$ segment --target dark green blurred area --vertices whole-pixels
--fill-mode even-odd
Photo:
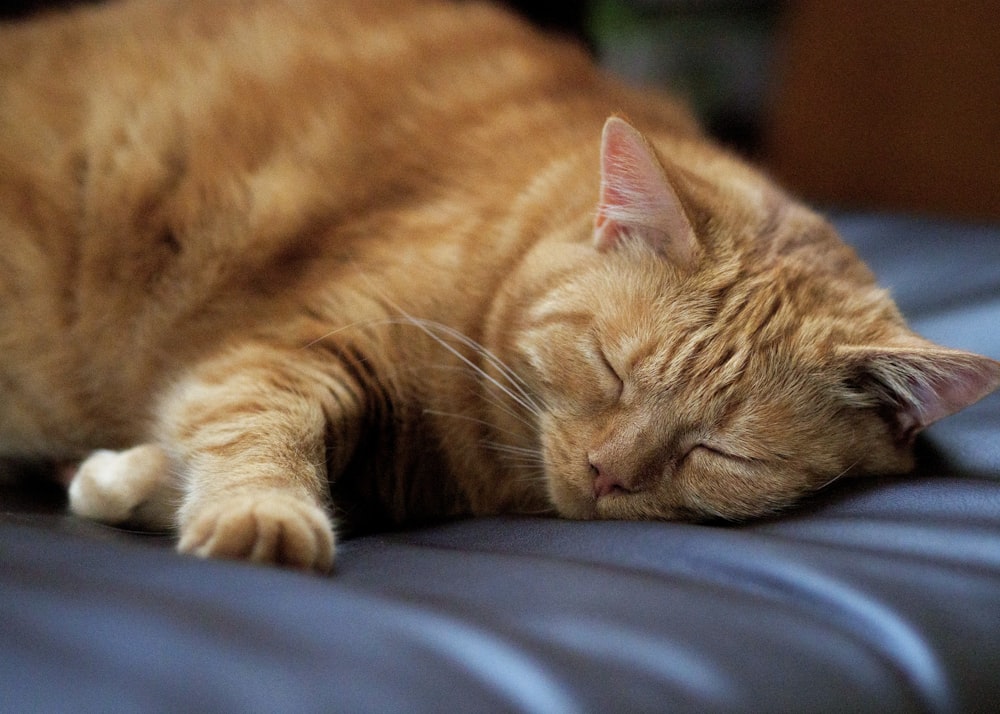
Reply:
[[[586,27],[601,63],[614,72],[639,85],[665,88],[687,100],[711,132],[723,142],[752,155],[759,147],[765,102],[772,92],[773,39],[778,17],[779,3],[771,1],[675,0],[591,0],[587,5]]]
[[[774,41],[782,3],[777,0],[587,0],[583,2],[533,2],[529,0],[506,0],[508,4],[542,27],[579,38],[591,49],[603,65],[635,85],[659,87],[684,98],[698,114],[706,127],[720,140],[743,153],[755,155],[760,149],[766,104],[773,92]]]

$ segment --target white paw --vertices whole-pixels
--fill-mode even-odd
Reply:
[[[124,451],[97,450],[82,462],[73,476],[68,489],[70,509],[79,516],[110,524],[130,524],[155,529],[169,529],[175,521],[177,494],[171,475],[167,457],[158,446],[147,444]]]
[[[199,556],[250,560],[255,562],[280,564],[309,570],[328,571],[333,565],[335,539],[330,520],[324,511],[312,503],[280,491],[264,491],[224,497],[200,508],[190,510],[181,527],[179,550]]]

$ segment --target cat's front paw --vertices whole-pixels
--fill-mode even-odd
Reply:
[[[69,478],[68,493],[70,510],[78,516],[114,525],[129,524],[156,530],[167,530],[173,526],[177,503],[177,490],[170,471],[168,458],[161,448],[154,444],[145,444],[123,451],[98,450],[94,452],[75,469],[65,469],[66,478]]]
[[[302,499],[280,491],[266,491],[230,496],[213,502],[195,510],[182,523],[178,550],[199,556],[249,560],[261,563],[270,563],[310,570],[328,571],[333,565],[335,539],[330,519],[322,509]]]

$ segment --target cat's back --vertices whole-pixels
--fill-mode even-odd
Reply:
[[[120,0],[0,26],[0,119],[5,153],[57,173],[71,165],[79,182],[95,160],[141,147],[146,154],[186,153],[190,160],[199,155],[202,164],[228,162],[227,168],[264,166],[280,152],[299,151],[295,160],[351,169],[354,188],[367,179],[384,184],[415,164],[432,167],[481,147],[492,151],[497,143],[490,135],[469,138],[462,129],[483,125],[506,128],[526,144],[522,120],[576,93],[598,118],[626,105],[633,116],[647,111],[659,121],[689,132],[694,126],[686,112],[658,97],[650,101],[601,78],[582,49],[536,32],[521,20],[489,3],[426,0]],[[377,157],[378,173],[364,172]]]
[[[107,310],[87,300],[120,283],[124,306],[161,295],[165,285],[225,274],[251,274],[285,256],[308,256],[318,251],[350,253],[349,237],[366,231],[329,230],[357,217],[423,203],[445,193],[472,215],[490,215],[510,201],[545,160],[594,137],[607,114],[627,105],[632,116],[645,111],[683,131],[693,124],[674,104],[645,99],[601,77],[583,51],[569,43],[550,40],[502,10],[485,3],[436,0],[122,0],[0,27],[0,211],[5,243],[31,239],[10,270],[73,293],[75,310]],[[205,270],[206,262],[244,260],[254,255],[249,265]]]
[[[271,123],[269,134],[287,139],[282,115],[343,116],[340,133],[356,128],[372,129],[392,118],[437,109],[453,114],[461,104],[469,108],[489,98],[501,98],[505,88],[515,92],[553,87],[544,80],[591,75],[585,55],[533,32],[522,22],[487,3],[430,0],[215,0],[115,0],[0,25],[0,87],[4,100],[0,115],[7,129],[21,129],[15,138],[23,141],[34,133],[74,141],[116,118],[125,120],[173,107],[174,119],[186,120],[189,129],[199,121],[239,120],[243,126],[227,125],[228,130],[248,129],[255,118]]]
[[[381,243],[410,208],[444,197],[474,220],[503,213],[543,163],[595,140],[606,115],[623,108],[645,123],[694,132],[689,116],[675,105],[621,87],[600,75],[583,51],[567,42],[553,41],[489,3],[432,0],[121,0],[0,26],[0,354],[0,362],[17,366],[26,404],[64,397],[90,417],[132,394],[149,394],[155,380],[198,357],[227,336],[244,336],[260,325],[284,325],[316,284],[334,284],[339,256],[358,256],[358,242]],[[438,240],[438,231],[395,230],[408,245]],[[94,419],[130,422],[135,415],[124,413]]]
[[[123,0],[0,26],[0,156],[5,187],[20,198],[4,198],[8,220],[24,222],[51,253],[63,241],[160,238],[168,231],[187,234],[187,243],[246,241],[263,222],[272,225],[261,240],[301,232],[303,217],[362,211],[375,199],[415,195],[432,183],[472,184],[455,178],[460,164],[521,172],[534,158],[523,128],[526,115],[540,115],[559,96],[576,91],[591,98],[602,84],[584,53],[566,43],[552,42],[489,4],[385,0]],[[521,139],[524,155],[492,156],[503,140]],[[598,118],[609,109],[590,110]]]
[[[153,390],[155,381],[233,334],[248,334],[260,324],[285,322],[288,304],[300,304],[296,281],[326,252],[337,249],[331,227],[367,210],[377,195],[412,193],[416,184],[413,165],[428,165],[425,146],[437,146],[421,116],[432,107],[440,111],[474,83],[459,69],[462,54],[474,52],[469,33],[517,33],[517,24],[486,8],[419,2],[288,0],[123,0],[0,26],[0,376],[18,385],[9,410],[51,415],[55,421],[36,431],[58,432],[78,414],[81,421],[128,426],[137,416],[121,406]],[[449,65],[454,81],[442,81]]]
[[[44,141],[49,157],[55,144],[84,143],[76,151],[96,150],[93,135],[112,125],[119,133],[152,113],[168,114],[190,131],[227,120],[226,133],[248,132],[255,120],[269,125],[269,135],[289,140],[283,116],[310,114],[328,119],[343,114],[340,132],[349,131],[348,120],[374,119],[379,109],[411,110],[418,93],[397,89],[415,74],[446,57],[458,58],[474,49],[481,53],[512,23],[505,16],[474,4],[455,6],[434,2],[283,0],[121,0],[0,24],[0,111],[5,149],[39,150]],[[471,87],[479,82],[466,70],[453,72],[452,83],[426,88],[444,102],[468,80]],[[329,100],[339,101],[338,111],[330,113]]]

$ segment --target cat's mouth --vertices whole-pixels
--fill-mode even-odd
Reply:
[[[606,519],[629,520],[644,520],[669,518],[666,514],[654,513],[649,510],[650,498],[644,498],[642,492],[633,492],[621,487],[607,487],[603,484],[591,483],[571,483],[566,481],[553,479],[550,489],[550,497],[559,515],[565,518],[579,520],[602,520]]]
[[[623,487],[609,488],[601,484],[552,479],[550,487],[550,499],[561,517],[576,520],[613,520],[702,522],[715,519],[713,515],[683,503],[677,495],[660,490],[629,490]]]

